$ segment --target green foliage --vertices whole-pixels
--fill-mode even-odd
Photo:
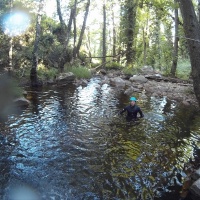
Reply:
[[[38,78],[44,81],[47,80],[51,80],[55,79],[55,78],[58,74],[59,73],[58,69],[54,68],[48,68],[43,65],[44,64],[40,64],[39,63],[37,72],[38,74]]]
[[[117,70],[122,69],[122,67],[120,63],[114,62],[110,62],[108,63],[107,63],[105,67],[107,70],[112,70],[110,69]]]
[[[140,70],[139,66],[135,65],[136,66],[127,66],[124,68],[122,69],[124,70],[122,70],[124,74],[128,75],[132,75],[137,74]]]
[[[80,79],[83,78],[87,79],[91,78],[91,73],[89,69],[88,68],[79,66],[79,67],[74,66],[69,68],[68,68],[64,71],[71,72],[76,76],[76,78]]]
[[[185,80],[188,80],[190,76],[191,72],[191,67],[190,60],[188,59],[179,59],[177,66],[177,77]]]
[[[166,0],[154,0],[134,1],[129,0],[120,2],[120,11],[114,13],[115,17],[116,47],[116,52],[122,52],[121,61],[121,65],[115,62],[106,63],[106,69],[112,69],[116,70],[121,69],[127,74],[134,74],[138,73],[139,66],[149,65],[160,70],[167,75],[170,71],[172,62],[173,44],[173,11],[178,6],[174,4],[174,0],[164,1]],[[50,18],[43,14],[41,24],[41,35],[38,50],[38,61],[44,65],[42,69],[39,64],[38,72],[39,78],[46,80],[51,79],[57,74],[59,69],[72,61],[73,49],[73,40],[74,32],[70,29],[70,40],[68,48],[64,46],[66,39],[65,28],[63,31],[60,24],[55,18]],[[19,77],[24,76],[29,80],[30,72],[30,66],[32,66],[32,58],[33,46],[35,38],[35,31],[36,13],[30,12],[32,20],[29,30],[22,35],[13,38],[13,52],[12,61],[14,69]],[[96,67],[102,63],[98,59],[96,63],[88,63],[90,59],[85,59],[85,55],[101,56],[102,48],[102,44],[101,39],[102,35],[100,30],[102,27],[98,20],[94,18],[94,24],[99,24],[92,30],[88,24],[87,33],[83,38],[80,55],[80,61],[76,61],[72,65],[78,71],[82,70],[81,64],[90,65],[91,68]],[[0,26],[0,42],[1,46],[0,51],[1,58],[0,63],[1,68],[8,66],[9,62],[10,38],[3,33]],[[14,7],[26,11],[36,10],[36,5],[34,1],[28,0],[13,0]],[[179,56],[183,58],[188,58],[187,41],[180,36],[184,35],[183,26],[179,26],[179,33],[180,37],[179,44]],[[112,31],[108,25],[107,30],[107,55],[112,54],[113,40]],[[190,70],[184,69],[184,62],[180,63],[177,70],[177,76],[187,78]],[[2,15],[10,10],[10,1],[4,0],[0,5],[0,15]],[[129,48],[132,54],[129,55],[132,65],[125,68],[121,66],[127,64],[127,46],[130,42],[134,44]],[[83,2],[77,5],[77,13],[81,14],[85,6]],[[111,10],[107,9],[107,16],[108,24],[112,24]],[[77,26],[77,33],[76,37],[77,41],[80,34],[80,26]],[[75,4],[71,1],[65,4],[67,9],[71,8],[70,3]],[[99,2],[95,1],[91,4],[96,6]],[[93,57],[92,61],[96,61]],[[72,68],[70,65],[68,68]],[[182,20],[180,16],[180,21]]]

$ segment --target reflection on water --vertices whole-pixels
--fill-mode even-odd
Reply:
[[[79,199],[157,199],[178,199],[183,179],[185,175],[182,171],[183,165],[193,153],[192,143],[195,142],[198,146],[200,130],[200,117],[193,115],[191,110],[177,106],[175,102],[170,102],[164,98],[160,99],[153,98],[141,99],[138,103],[144,112],[145,118],[135,122],[127,123],[124,118],[116,115],[128,102],[126,96],[115,95],[112,88],[106,84],[102,85],[98,79],[92,79],[87,87],[67,87],[49,89],[47,88],[42,91],[28,91],[28,97],[33,104],[21,113],[10,115],[7,121],[1,123],[0,132],[0,152],[1,156],[0,165],[0,193],[1,199],[15,199],[11,196],[21,184],[23,189],[28,188],[27,196],[37,200],[39,193],[40,199],[72,200]]]

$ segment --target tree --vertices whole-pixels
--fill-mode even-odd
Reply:
[[[200,24],[200,0],[198,0],[198,20]]]
[[[132,65],[135,57],[135,51],[133,46],[135,38],[136,19],[136,16],[138,4],[139,0],[126,0],[122,6],[122,22],[124,27],[123,28],[124,36],[123,40],[126,47],[126,55],[127,65]]]
[[[106,61],[106,7],[105,0],[104,0],[103,7],[103,39],[102,43],[103,49],[103,55],[101,56],[103,56],[102,60],[102,64],[104,68]]]
[[[171,71],[171,75],[174,77],[175,77],[177,65],[178,59],[178,43],[179,39],[178,34],[178,27],[179,23],[178,14],[178,9],[176,6],[175,11],[175,20],[174,18],[175,23],[175,27],[174,34],[175,32],[174,41],[174,47],[173,58]],[[177,1],[177,0],[174,0],[176,5]]]
[[[182,14],[184,30],[186,38],[188,38],[188,44],[190,59],[191,60],[192,72],[193,83],[194,91],[200,106],[200,25],[197,19],[197,17],[195,13],[194,7],[191,0],[179,0],[180,9]]]
[[[90,4],[90,0],[88,0],[86,6],[86,8],[83,22],[80,35],[79,38],[79,39],[76,49],[77,56],[79,57],[80,48],[82,43],[83,37],[85,30],[86,26],[87,18],[89,11]]]
[[[36,25],[36,32],[34,44],[33,53],[33,57],[32,66],[30,74],[31,84],[32,87],[36,87],[39,86],[37,75],[38,56],[38,52],[39,42],[41,34],[41,24],[42,12],[44,4],[44,0],[40,0],[39,5],[37,16]]]
[[[113,31],[112,29],[113,33],[113,47],[112,51],[113,53],[113,57],[116,58],[116,43],[117,39],[116,32],[115,17],[114,10],[114,5],[113,1],[111,5],[112,13],[112,19]]]
[[[76,20],[77,8],[77,0],[75,0],[74,5],[74,16],[73,20],[74,32],[74,36],[73,51],[73,58],[76,58],[76,46],[77,32]]]

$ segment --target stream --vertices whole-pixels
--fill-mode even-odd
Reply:
[[[147,97],[143,98],[137,93],[138,103],[145,117],[135,122],[126,122],[125,117],[116,114],[129,103],[129,97],[115,92],[114,88],[106,84],[101,84],[101,80],[97,77],[91,79],[86,87],[70,85],[59,87],[52,86],[36,90],[27,89],[27,98],[31,101],[31,105],[27,108],[16,110],[8,115],[6,119],[0,121],[0,199],[5,200],[102,200],[120,200],[124,199],[131,200],[178,200],[183,182],[186,175],[183,170],[184,166],[193,155],[195,145],[200,147],[200,114],[190,107],[185,107],[165,98]]]

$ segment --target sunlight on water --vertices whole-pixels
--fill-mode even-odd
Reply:
[[[30,24],[30,17],[27,13],[20,11],[14,11],[14,12],[6,14],[3,18],[3,22],[2,24],[4,33],[12,37],[15,36],[17,36],[23,34],[28,28]]]

